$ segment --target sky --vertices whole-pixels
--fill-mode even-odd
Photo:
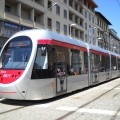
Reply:
[[[97,11],[101,13],[112,25],[111,25],[108,27],[113,29],[117,32],[117,36],[120,37],[120,0],[93,0],[98,6],[98,8],[94,9]]]

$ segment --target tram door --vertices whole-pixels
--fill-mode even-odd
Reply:
[[[120,77],[120,58],[118,58],[118,77]]]
[[[68,56],[69,52],[66,48],[58,46],[52,46],[49,51],[50,51],[49,54],[50,58],[49,56],[49,60],[54,68],[55,72],[54,70],[55,74],[56,80],[56,94],[59,95],[64,93],[67,92],[67,73],[66,75],[67,71],[67,66],[66,61],[68,61]]]
[[[56,94],[62,94],[67,92],[67,82],[66,69],[67,68],[65,63],[63,62],[60,62],[56,63]]]
[[[95,54],[92,54],[91,52],[91,61],[90,59],[91,63],[91,74],[92,84],[97,84],[99,81],[99,67],[98,69],[99,65],[98,62],[99,64],[99,57],[98,59],[99,56]]]

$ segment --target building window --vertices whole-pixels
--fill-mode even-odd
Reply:
[[[89,14],[89,19],[91,22],[91,14]]]
[[[67,0],[64,0],[64,3],[67,4]]]
[[[94,17],[92,17],[92,21],[94,25]]]
[[[44,6],[44,2],[41,0],[35,0],[36,3],[41,5]]]
[[[56,21],[56,31],[59,32],[60,32],[60,22]]]
[[[59,15],[60,15],[60,6],[56,5],[56,14]]]
[[[37,16],[34,16],[34,21],[38,20],[37,19]],[[32,19],[31,18],[31,20],[32,20]]]
[[[84,36],[82,35],[84,35],[82,30],[81,32],[80,30],[80,37],[83,41],[84,40]]]
[[[83,7],[80,7],[80,13],[83,14]]]
[[[85,18],[87,18],[87,11],[85,11]]]
[[[67,19],[67,10],[64,10],[64,18]]]
[[[87,34],[85,34],[85,41],[87,44]]]
[[[80,26],[84,27],[83,26],[83,21],[84,20],[80,19]]]
[[[85,28],[87,31],[87,23],[85,23]]]
[[[14,24],[5,22],[4,25],[4,33],[3,31],[4,36],[9,38],[10,37],[18,31],[18,26]]]
[[[5,11],[7,12],[11,12],[11,6],[7,5],[5,5]]]
[[[95,34],[95,32],[94,27],[92,30],[94,31],[91,33]]]
[[[84,0],[84,5],[87,6],[87,2]]]
[[[71,50],[71,64],[74,69],[75,67],[75,72],[77,73],[81,73],[81,65],[82,61],[81,60],[80,51],[76,50]]]
[[[64,34],[67,35],[67,25],[64,25]]]
[[[52,2],[48,0],[48,9],[52,11]]]
[[[52,29],[52,19],[50,18],[48,18],[47,24],[49,29]]]
[[[88,6],[89,10],[91,7],[89,3]]]

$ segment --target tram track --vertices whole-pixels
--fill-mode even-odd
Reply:
[[[113,90],[119,86],[120,86],[120,84],[117,85],[113,87],[113,88],[108,90],[100,95],[89,101],[83,104],[76,109],[76,110],[68,112],[68,113],[56,119],[57,120],[62,120],[71,115],[72,114],[73,114],[81,108],[85,107],[93,102],[94,102],[99,99]],[[119,109],[116,111],[115,116],[114,114],[111,118],[111,120],[115,120],[115,119],[117,115],[119,111],[120,113],[120,106]]]
[[[13,103],[14,107],[16,104],[18,107],[11,109],[1,112],[0,111],[0,115],[6,114],[12,112],[22,109],[32,106],[38,104],[43,104],[54,101],[53,99],[51,100],[52,99],[45,101],[47,100],[43,101],[24,101],[10,100],[11,101],[4,99],[2,100],[0,100],[0,103],[3,104],[8,104],[12,105]],[[75,111],[71,111],[63,116],[60,117],[55,120],[60,120],[64,119],[72,114],[73,114],[81,108],[85,107],[93,102],[94,102],[110,92],[119,86],[120,86],[120,84],[119,84],[117,85],[116,85],[112,88],[103,93],[89,101],[85,103],[78,107]],[[120,110],[120,107],[116,112],[111,118],[111,120],[115,120],[115,119],[117,115]],[[54,99],[57,100],[62,97],[58,97],[60,98],[55,99],[57,98]],[[64,99],[64,96],[63,97]]]
[[[24,106],[22,107],[16,108],[6,111],[0,113],[0,115],[7,113],[18,110],[26,107]]]
[[[1,104],[8,104],[8,105],[18,106],[18,107],[1,112],[0,112],[0,115],[2,115],[7,113],[13,112],[17,110],[23,109],[34,105],[38,105],[38,104],[45,104],[45,103],[49,103],[49,102],[54,101],[50,99],[49,100],[46,99],[46,100],[36,100],[36,101],[29,101],[29,100],[22,101],[22,100],[10,100],[10,99],[0,99],[0,102]],[[55,99],[56,100],[56,99]],[[20,106],[20,107],[19,107]]]
[[[10,104],[10,105],[13,105],[16,106],[17,105],[18,107],[1,112],[0,112],[0,115],[3,115],[3,114],[9,113],[18,110],[37,104],[38,103],[32,102],[30,101],[30,102],[27,101],[27,102],[26,101],[18,101],[17,100],[15,101],[15,100],[6,100],[6,99],[0,100],[0,103],[3,103],[3,104]],[[7,101],[7,102],[6,102]],[[9,102],[8,102],[9,101]],[[19,102],[19,103],[18,103]],[[27,102],[28,102],[28,103]],[[20,107],[19,107],[20,106]]]
[[[117,116],[117,115],[120,111],[120,105],[115,114],[115,115],[112,116],[110,120],[115,120]]]

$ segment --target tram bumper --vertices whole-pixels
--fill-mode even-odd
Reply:
[[[9,86],[5,87],[4,85],[0,85],[1,86],[0,89],[0,98],[1,98],[13,99],[24,100],[24,96],[21,94],[20,93],[17,89],[15,85],[13,86]]]

